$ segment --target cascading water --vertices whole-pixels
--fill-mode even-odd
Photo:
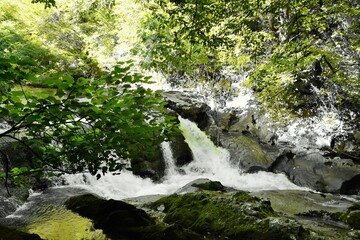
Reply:
[[[193,153],[194,159],[191,163],[180,168],[175,166],[170,147],[168,143],[163,143],[162,147],[167,168],[162,183],[155,183],[148,179],[144,179],[134,175],[130,172],[125,170],[118,175],[113,175],[109,174],[98,180],[89,174],[83,174],[69,175],[65,176],[67,182],[70,186],[84,188],[92,192],[107,198],[120,199],[145,195],[162,194],[171,194],[181,187],[194,180],[200,178],[207,178],[215,181],[219,181],[225,185],[238,189],[252,191],[279,189],[301,189],[292,183],[283,175],[264,172],[260,172],[252,174],[243,174],[240,169],[230,164],[228,151],[224,149],[216,147],[206,135],[195,124],[188,120],[180,117],[180,128]],[[67,186],[58,186],[62,188]]]
[[[336,99],[335,96],[328,95],[324,96],[319,89],[312,85],[312,92],[317,99],[319,105],[317,115],[306,119],[297,119],[293,121],[285,127],[281,128],[278,133],[279,137],[278,141],[291,142],[294,144],[296,150],[302,150],[311,148],[313,149],[325,147],[330,147],[332,139],[337,136],[345,136],[352,130],[344,123],[343,118],[344,112],[339,111],[335,106]],[[345,114],[350,118],[354,118],[355,114],[349,111]]]
[[[168,176],[174,175],[176,172],[176,167],[174,159],[171,148],[170,142],[163,142],[161,145],[161,147],[165,163],[166,167],[165,172],[166,170],[165,175]]]

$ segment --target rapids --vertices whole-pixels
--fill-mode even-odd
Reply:
[[[193,153],[194,161],[185,166],[178,168],[175,166],[170,147],[168,143],[163,143],[162,148],[167,167],[165,176],[162,182],[158,183],[154,183],[149,179],[144,179],[134,175],[131,172],[124,170],[120,174],[116,175],[108,174],[97,180],[96,177],[89,174],[82,174],[68,175],[64,176],[68,186],[57,186],[57,188],[65,188],[69,186],[86,189],[90,192],[95,193],[106,198],[121,199],[145,195],[162,194],[170,194],[193,180],[200,178],[207,178],[214,181],[219,181],[224,185],[232,187],[240,190],[253,191],[283,189],[304,189],[295,185],[288,180],[285,175],[266,172],[250,173],[242,173],[241,169],[231,165],[229,161],[229,154],[227,150],[222,148],[216,147],[208,137],[192,122],[186,119],[179,117],[180,123],[180,128]]]

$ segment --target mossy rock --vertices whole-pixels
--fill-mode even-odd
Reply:
[[[132,173],[139,176],[143,178],[150,178],[155,181],[159,180],[164,176],[165,172],[165,163],[163,157],[162,151],[160,146],[155,147],[155,151],[151,153],[152,154],[148,153],[143,154],[143,156],[133,160],[131,163],[131,169]]]
[[[310,234],[295,221],[280,217],[273,210],[269,201],[265,201],[252,196],[245,192],[238,192],[230,194],[225,194],[217,192],[201,191],[180,195],[172,195],[161,199],[150,205],[152,209],[164,209],[165,216],[164,221],[165,223],[178,225],[212,239],[303,239]]]
[[[239,132],[233,133],[225,133],[220,136],[220,146],[226,149],[230,152],[230,159],[233,164],[239,165],[240,168],[246,171],[252,172],[260,170],[267,170],[271,166],[275,159],[271,157],[266,155],[264,150],[257,139],[253,137],[245,135]]]
[[[218,181],[208,181],[208,182],[196,184],[191,185],[193,186],[203,190],[215,191],[219,191],[223,192],[225,191],[225,187]]]
[[[150,226],[154,225],[155,221],[144,211],[122,201],[110,200],[101,199],[91,194],[87,194],[79,196],[73,197],[65,202],[65,206],[69,209],[79,214],[84,217],[90,218],[94,223],[94,227],[98,229],[102,229],[104,233],[111,238],[118,239],[126,238],[124,239],[141,239],[141,232]]]
[[[165,240],[199,240],[204,238],[202,236],[180,226],[173,226],[157,222],[143,210],[137,208],[130,204],[121,201],[101,199],[91,194],[82,195],[70,198],[65,204],[67,208],[79,214],[84,217],[90,218],[94,223],[94,228],[101,229],[107,236],[113,240]]]
[[[96,224],[101,225],[106,225],[106,227],[118,224],[122,226],[131,227],[146,226],[154,224],[154,221],[146,213],[146,212],[131,205],[122,201],[119,201],[111,199],[109,200],[101,199],[91,194],[86,194],[70,198],[70,199],[65,202],[65,206],[69,209],[85,217],[92,219]],[[120,218],[116,218],[120,216]]]
[[[332,225],[337,226],[339,231],[334,233],[335,229],[333,229],[332,235],[338,234],[338,232],[343,232],[347,235],[340,239],[354,239],[351,236],[351,230],[360,230],[360,212],[359,205],[360,204],[356,203],[347,209],[347,211],[341,212],[331,212],[323,210],[317,210],[309,211],[302,213],[298,214],[298,216],[306,217],[309,221],[310,218],[320,220],[324,222],[328,222],[328,223],[332,221]],[[334,237],[330,239],[335,239]],[[355,239],[358,239],[356,236]],[[356,232],[360,233],[360,231]],[[341,226],[341,228],[338,227]],[[339,239],[341,238],[336,238]]]
[[[350,207],[348,208],[347,212],[340,214],[339,218],[341,220],[347,224],[352,228],[355,229],[360,230],[360,205],[359,203],[355,203]]]
[[[9,240],[41,240],[41,238],[36,234],[31,234],[19,231],[15,229],[12,229],[2,225],[0,225],[0,239]]]

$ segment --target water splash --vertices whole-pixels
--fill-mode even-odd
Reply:
[[[163,142],[161,145],[161,147],[166,167],[165,172],[165,176],[170,176],[175,174],[176,172],[176,167],[173,155],[171,148],[170,142]]]
[[[265,172],[260,172],[253,174],[243,174],[240,169],[230,164],[228,151],[224,149],[216,147],[206,135],[193,122],[179,117],[182,132],[193,153],[194,159],[191,163],[180,168],[176,168],[170,150],[169,146],[166,142],[162,145],[167,163],[166,175],[161,183],[155,183],[148,179],[144,179],[134,175],[130,172],[125,170],[118,175],[113,175],[109,174],[98,180],[89,174],[66,175],[66,181],[71,186],[85,188],[89,191],[100,195],[107,198],[120,199],[145,195],[162,194],[171,194],[183,186],[192,181],[199,178],[207,178],[214,181],[219,181],[223,184],[240,190],[253,191],[281,189],[303,189],[293,184],[282,174],[276,174]],[[62,188],[67,186],[58,186]]]
[[[288,125],[279,130],[279,141],[284,141],[291,142],[296,146],[296,150],[321,148],[324,147],[330,147],[332,138],[339,136],[346,136],[351,129],[346,124],[346,120],[344,120],[344,115],[351,119],[356,115],[349,111],[345,114],[344,110],[340,111],[336,106],[336,94],[337,90],[335,89],[330,93],[324,94],[321,90],[314,86],[312,86],[312,92],[316,98],[318,103],[318,108],[317,115],[306,119],[296,119]]]
[[[305,149],[314,148],[330,147],[331,140],[334,136],[343,135],[347,134],[347,130],[344,123],[341,119],[338,113],[334,112],[324,112],[318,116],[313,117],[308,119],[298,119],[289,124],[286,128],[279,129],[278,133],[279,137],[278,142],[291,142],[296,150],[301,150]]]

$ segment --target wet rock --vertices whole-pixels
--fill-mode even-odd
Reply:
[[[320,219],[325,222],[331,223],[334,227],[335,226],[335,222],[337,227],[342,227],[342,229],[346,229],[347,231],[347,235],[350,236],[354,235],[355,231],[349,231],[350,229],[353,230],[359,230],[360,228],[360,205],[358,204],[354,204],[354,205],[348,208],[347,211],[337,212],[331,212],[324,210],[316,211],[310,211],[298,214],[300,216],[304,216],[304,217]],[[360,233],[360,231],[357,231],[357,233]],[[333,221],[332,223],[329,221]]]
[[[351,211],[346,215],[344,217],[347,224],[351,227],[358,230],[360,229],[360,210],[355,210],[357,211]]]
[[[102,229],[105,234],[111,238],[118,239],[141,239],[141,228],[147,227],[155,224],[154,220],[147,215],[145,211],[138,209],[134,206],[121,201],[101,199],[90,194],[86,194],[79,196],[73,197],[65,202],[65,206],[69,209],[79,214],[84,217],[89,218],[94,221],[94,227],[97,228]]]
[[[182,117],[190,120],[198,124],[199,128],[203,130],[209,125],[209,119],[211,118],[208,112],[211,109],[208,105],[201,101],[199,101],[200,96],[195,96],[185,92],[172,91],[168,91],[161,94],[168,103],[167,107],[173,110],[178,113]]]
[[[199,190],[204,190],[215,191],[226,192],[235,191],[235,189],[229,187],[223,186],[220,182],[216,181],[211,181],[210,179],[204,178],[200,178],[190,182],[184,186],[180,188],[176,191],[177,194],[181,194],[195,192]]]
[[[200,183],[196,184],[195,182],[193,185],[193,186],[198,188],[202,190],[215,191],[225,192],[226,189],[225,188],[219,181],[207,181],[209,182]]]
[[[140,240],[164,240],[177,239],[184,240],[201,239],[199,235],[181,227],[182,226],[170,226],[158,223],[143,210],[139,209],[132,205],[121,201],[101,199],[90,194],[73,197],[65,202],[65,206],[69,209],[79,214],[84,217],[89,218],[93,221],[95,228],[100,229],[110,238],[114,240],[131,240],[135,239]]]
[[[242,133],[224,133],[220,138],[220,144],[223,148],[227,149],[230,153],[230,161],[234,164],[238,166],[242,169],[246,171],[263,170],[267,170],[272,164],[275,158],[270,155],[267,155],[264,150],[256,139],[250,136],[247,136]]]
[[[360,195],[360,174],[359,174],[348,180],[342,183],[340,190],[341,195],[342,194],[355,195]]]
[[[0,218],[5,217],[15,212],[17,208],[27,200],[29,196],[29,192],[27,189],[21,188],[17,188],[9,187],[7,191],[4,186],[4,182],[0,181],[1,186],[0,189]],[[8,194],[10,193],[11,195]]]
[[[345,211],[354,204],[353,202],[345,199],[340,196],[329,194],[321,194],[313,192],[297,190],[269,190],[267,191],[263,191],[250,193],[250,195],[258,197],[263,199],[267,199],[271,201],[271,206],[275,211],[280,212],[289,216],[295,216],[303,212],[314,211],[340,212]]]
[[[160,178],[164,176],[165,168],[165,164],[161,148],[159,145],[155,150],[155,152],[145,154],[141,157],[136,158],[131,161],[131,169],[133,173],[134,174],[139,176],[143,178],[151,178],[151,179],[156,181],[160,179]]]
[[[121,201],[101,199],[93,195],[89,194],[84,194],[86,195],[76,196],[71,198],[65,202],[65,206],[69,209],[83,216],[94,220],[95,224],[105,227],[111,225],[115,225],[119,224],[124,225],[129,227],[144,226],[150,225],[154,223],[152,219],[142,210],[138,209],[132,205],[126,203]],[[122,217],[118,219],[114,218],[114,216],[122,216]],[[117,221],[115,223],[111,221]]]
[[[161,199],[152,204],[151,207],[156,210],[161,205],[165,215],[164,222],[175,225],[180,225],[197,233],[202,235],[208,239],[307,239],[310,233],[294,220],[285,219],[273,211],[269,201],[265,201],[252,196],[245,192],[238,192],[230,194],[226,194],[215,192],[201,191],[179,195],[172,195]]]
[[[31,234],[19,231],[15,229],[12,229],[2,225],[0,225],[0,239],[13,240],[41,240],[41,238],[36,234]]]
[[[7,216],[15,212],[18,207],[23,203],[17,199],[13,197],[4,196],[0,196],[0,218],[6,217]]]
[[[287,152],[277,158],[273,165],[269,168],[276,173],[285,173],[291,181],[300,186],[308,187],[315,190],[332,193],[340,193],[342,188],[344,192],[349,191],[353,188],[345,183],[360,173],[360,165],[354,164],[352,160],[348,159],[335,158],[333,159],[326,158],[318,152],[306,152],[296,153],[292,156]]]
[[[175,135],[170,144],[173,156],[176,166],[180,167],[185,165],[189,163],[193,160],[193,157],[192,152],[189,146],[185,141],[184,135],[178,134],[176,135]]]

